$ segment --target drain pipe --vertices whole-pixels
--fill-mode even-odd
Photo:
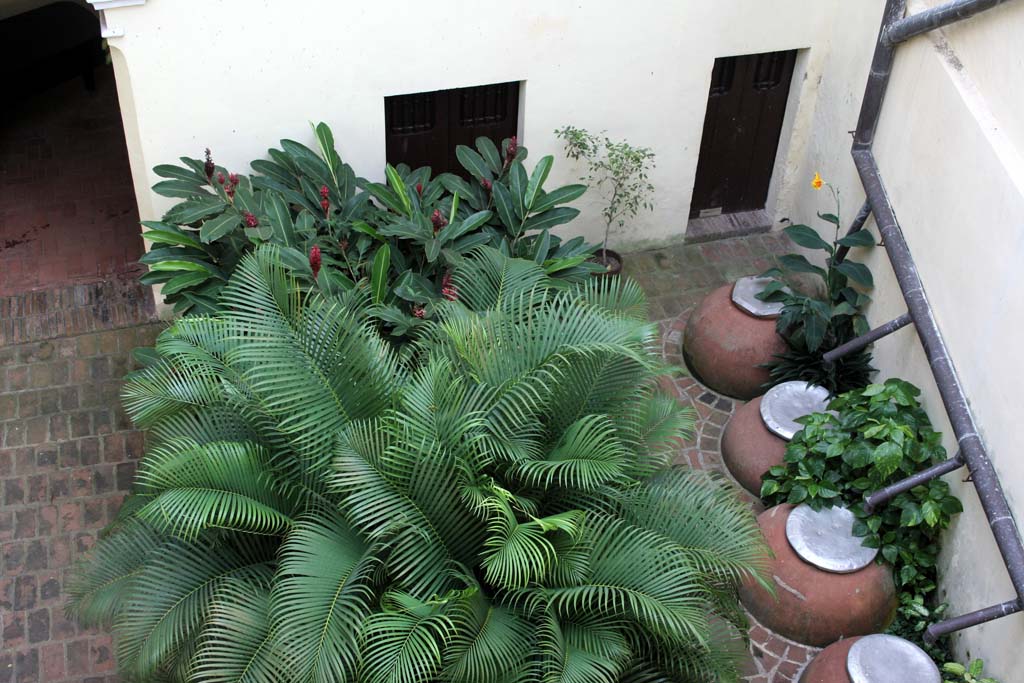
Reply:
[[[892,68],[896,43],[912,36],[953,22],[998,5],[1004,0],[957,0],[905,19],[906,0],[887,0],[859,117],[851,153],[911,318],[915,325],[960,450],[956,459],[932,468],[927,474],[937,477],[937,471],[961,459],[965,461],[1018,599],[932,624],[927,631],[932,638],[1021,611],[1024,606],[1024,546],[995,469],[989,458],[923,287],[922,282],[887,193],[871,150]],[[893,486],[906,486],[905,480]]]
[[[891,46],[927,32],[970,17],[1004,3],[1009,0],[953,0],[946,3],[895,21],[885,30],[882,36],[882,41]]]

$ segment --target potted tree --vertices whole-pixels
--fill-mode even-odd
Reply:
[[[613,227],[622,228],[627,220],[636,216],[641,209],[654,210],[653,197],[654,187],[648,180],[649,173],[655,166],[655,154],[650,148],[633,146],[626,141],[613,141],[602,133],[593,134],[584,129],[568,126],[554,131],[564,142],[566,155],[573,160],[583,160],[588,167],[581,180],[598,191],[604,202],[602,213],[605,224],[603,243],[593,259],[605,267],[605,274],[616,274],[621,271],[623,262],[622,256],[616,252],[608,249],[608,241]]]

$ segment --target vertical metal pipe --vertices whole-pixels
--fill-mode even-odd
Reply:
[[[973,482],[1019,599],[1024,600],[1024,546],[997,475],[982,442],[967,401],[928,301],[919,275],[881,180],[878,168],[870,150],[854,150],[852,155],[863,184],[896,277],[918,332],[962,455],[971,473]]]
[[[882,41],[891,46],[921,34],[970,17],[1004,3],[1009,0],[954,0],[896,21],[882,33]]]
[[[882,38],[886,29],[905,14],[906,0],[887,0],[871,65],[854,139],[854,149],[868,149],[872,143],[878,120],[891,72],[894,55],[894,47],[883,42]]]
[[[866,199],[850,226],[846,234],[849,235],[860,231],[863,227],[871,213],[870,204]],[[834,259],[834,263],[841,263],[845,258],[851,247],[841,246],[837,250]]]

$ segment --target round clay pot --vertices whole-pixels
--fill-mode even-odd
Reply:
[[[749,400],[763,393],[765,384],[770,380],[769,371],[759,365],[770,362],[773,356],[783,353],[786,349],[785,341],[775,332],[775,318],[759,318],[749,314],[732,302],[732,283],[711,291],[691,314],[686,325],[683,342],[683,352],[690,369],[701,382],[718,392],[735,398]]]
[[[609,276],[621,273],[623,265],[623,258],[618,252],[608,249],[598,249],[590,260],[596,263],[606,266],[606,271],[602,273],[597,273],[596,276]]]
[[[794,506],[785,504],[768,509],[758,516],[758,523],[775,557],[770,563],[768,574],[774,584],[775,596],[753,581],[746,582],[740,589],[741,601],[754,617],[766,627],[790,639],[806,645],[824,647],[840,639],[880,632],[892,621],[897,605],[897,594],[890,567],[873,562],[863,569],[847,574],[827,572],[801,559],[791,547],[786,535],[786,521]]]
[[[745,489],[756,496],[760,493],[763,475],[773,466],[783,464],[787,442],[769,430],[761,416],[759,409],[764,396],[760,396],[737,408],[726,426],[721,443],[721,450],[724,462],[732,475]]]
[[[851,647],[861,638],[855,637],[841,640],[829,646],[820,652],[805,669],[798,683],[851,683],[847,668],[847,657]]]

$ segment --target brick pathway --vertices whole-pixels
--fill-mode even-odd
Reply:
[[[711,290],[744,275],[757,274],[771,267],[774,254],[789,252],[788,240],[777,233],[692,245],[685,245],[627,255],[625,272],[639,281],[647,293],[651,304],[651,319],[658,322],[662,333],[662,356],[677,367],[685,368],[681,353],[683,332],[691,310]],[[684,372],[665,385],[684,403],[693,407],[697,414],[695,437],[680,454],[679,461],[698,468],[720,471],[731,479],[720,456],[720,438],[736,404],[733,399],[719,395]],[[750,683],[789,683],[797,681],[800,673],[818,650],[789,640],[768,630],[750,616],[750,657],[745,666],[746,680]],[[737,484],[737,491],[759,512],[762,508],[760,502]]]

